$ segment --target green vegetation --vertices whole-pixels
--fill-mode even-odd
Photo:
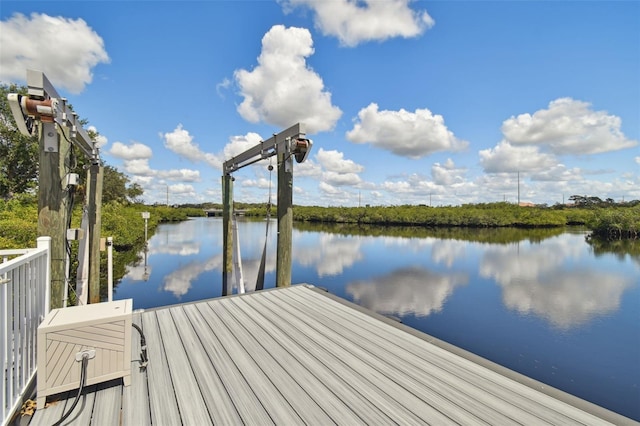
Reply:
[[[606,239],[619,239],[623,238],[636,239],[640,238],[640,203],[634,206],[625,208],[608,208],[602,209],[597,214],[592,216],[591,220],[587,224],[595,236]]]
[[[325,208],[311,207],[295,207],[294,212],[294,220],[317,222],[351,223],[375,225],[401,225],[439,227],[476,227],[480,228],[495,227],[557,227],[566,225],[568,217],[560,211],[550,209],[534,208],[525,208],[507,203],[463,205],[456,207],[435,207],[407,205],[403,206],[346,208],[336,207]]]
[[[37,222],[38,216],[37,205],[37,201],[33,195],[21,194],[9,200],[4,200],[0,199],[0,249],[15,249],[31,247],[35,246],[37,235]]]
[[[320,232],[345,235],[346,236],[369,236],[376,237],[380,236],[406,238],[425,238],[448,239],[481,243],[502,244],[516,243],[523,241],[539,242],[565,232],[564,228],[559,227],[549,228],[526,229],[511,227],[492,228],[446,227],[400,226],[389,226],[327,223],[311,222],[296,222],[294,226],[296,230],[303,232]]]

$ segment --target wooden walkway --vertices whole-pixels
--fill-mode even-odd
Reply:
[[[637,424],[631,420],[505,369],[438,340],[334,297],[310,286],[300,285],[291,287],[156,309],[134,314],[134,321],[144,329],[150,360],[146,372],[138,371],[139,337],[134,333],[132,385],[124,388],[120,380],[89,387],[65,425],[166,425],[251,424],[255,425],[402,424],[580,425]],[[71,392],[34,415],[31,424],[50,425],[57,421],[76,395]]]

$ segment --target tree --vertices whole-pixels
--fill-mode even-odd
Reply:
[[[131,202],[135,203],[139,203],[141,202],[141,198],[139,198],[143,195],[144,191],[142,187],[138,183],[134,183],[128,187],[126,191],[127,195],[127,197]]]
[[[37,187],[38,167],[38,140],[36,136],[26,136],[21,134],[17,127],[7,99],[9,93],[27,94],[27,87],[19,87],[14,84],[9,85],[1,84],[0,89],[0,197],[7,199],[12,197],[16,194],[33,191]]]
[[[104,167],[103,186],[102,199],[105,203],[114,201],[119,203],[138,202],[144,191],[140,185],[136,183],[128,186],[129,180],[128,176],[117,170],[115,167],[108,165]]]

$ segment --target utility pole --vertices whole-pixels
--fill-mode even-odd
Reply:
[[[518,206],[520,206],[520,174],[518,170],[517,175],[517,192]]]

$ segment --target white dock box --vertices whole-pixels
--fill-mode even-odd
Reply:
[[[131,366],[132,299],[85,305],[52,310],[38,327],[37,342],[37,409],[43,408],[47,396],[80,387],[81,368],[82,364],[77,358],[81,359],[83,352],[88,351],[95,355],[88,362],[85,386],[123,377],[125,387],[130,384]]]

